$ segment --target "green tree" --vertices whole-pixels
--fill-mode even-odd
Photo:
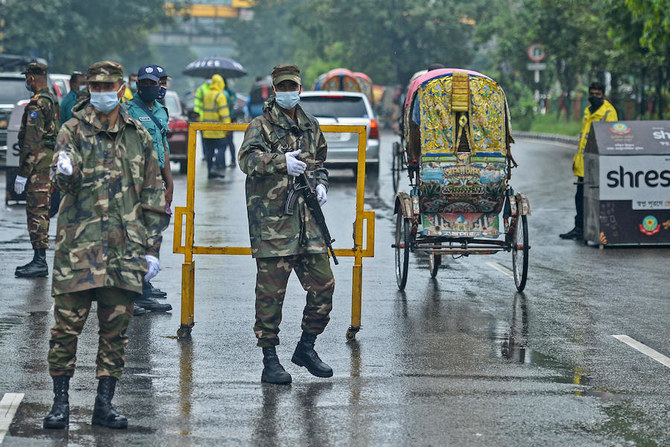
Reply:
[[[2,15],[5,19],[4,47],[7,53],[23,54],[46,58],[52,71],[69,72],[76,69],[84,69],[94,61],[109,58],[119,58],[120,54],[128,53],[146,46],[148,32],[157,25],[171,20],[164,11],[164,0],[144,0],[140,2],[129,2],[121,0],[110,0],[90,2],[83,2],[79,0],[6,0],[3,6]]]
[[[273,66],[285,62],[295,62],[295,54],[301,46],[300,41],[297,36],[298,30],[292,27],[291,21],[297,7],[305,2],[302,0],[256,0],[253,19],[248,21],[227,22],[226,26],[231,30],[230,37],[236,42],[238,52],[237,59],[252,77],[257,76],[264,76],[270,73]]]
[[[632,17],[632,22],[641,26],[634,29],[639,32],[637,43],[645,53],[644,74],[649,73],[654,82],[657,102],[657,111],[659,118],[663,120],[665,104],[663,99],[667,91],[667,85],[669,78],[668,65],[670,61],[670,5],[667,0],[625,0],[625,4]],[[630,47],[630,43],[623,47]]]
[[[346,68],[367,73],[377,84],[406,83],[413,73],[432,63],[441,63],[448,66],[465,67],[472,61],[474,50],[472,39],[477,0],[466,1],[428,0],[359,0],[355,2],[344,2],[340,0],[309,0],[299,9],[293,23],[301,25],[306,37],[305,44],[309,46],[307,50],[317,60],[328,60],[328,52],[337,41],[343,50],[336,56]]]

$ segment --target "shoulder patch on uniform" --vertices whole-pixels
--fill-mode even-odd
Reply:
[[[29,116],[31,119],[35,119],[37,116],[37,111],[33,111],[31,112],[30,112]]]

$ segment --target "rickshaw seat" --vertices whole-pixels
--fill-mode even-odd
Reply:
[[[499,213],[503,208],[506,187],[507,171],[506,157],[473,157],[470,153],[460,152],[456,156],[448,157],[422,157],[419,174],[420,178],[420,208],[423,213]]]

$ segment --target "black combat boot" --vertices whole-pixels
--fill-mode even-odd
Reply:
[[[311,374],[318,377],[330,377],[334,374],[332,368],[321,360],[314,349],[316,335],[303,332],[300,340],[297,345],[292,358],[292,362],[299,366],[305,366]]]
[[[53,384],[53,388],[54,396],[53,405],[49,414],[43,419],[43,428],[48,429],[63,429],[67,427],[69,423],[69,397],[68,395],[70,376],[52,376]]]
[[[572,230],[566,233],[560,234],[559,237],[563,239],[583,239],[583,229],[576,227],[575,226]]]
[[[111,401],[114,395],[117,379],[111,376],[99,379],[97,393],[92,420],[92,424],[117,429],[123,429],[127,428],[128,424],[127,418],[118,412],[113,406]]]
[[[292,379],[289,373],[287,373],[279,361],[275,347],[263,347],[263,360],[264,368],[262,372],[261,382],[275,384],[291,384]]]
[[[17,267],[15,271],[15,276],[28,278],[37,277],[44,277],[48,276],[48,268],[46,260],[46,249],[35,249],[33,260],[29,263],[23,266]]]
[[[151,297],[143,297],[145,296],[135,299],[135,307],[139,306],[147,311],[156,312],[168,312],[172,310],[172,306],[166,303],[164,304],[160,303],[155,299]]]

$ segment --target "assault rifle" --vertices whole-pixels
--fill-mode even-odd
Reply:
[[[297,176],[293,186],[289,192],[284,207],[284,214],[289,215],[293,215],[299,194],[302,194],[307,207],[312,214],[320,229],[325,243],[335,264],[338,265],[338,261],[335,255],[332,244],[335,240],[331,238],[327,225],[316,194],[310,185],[304,173],[300,174],[302,175]]]

